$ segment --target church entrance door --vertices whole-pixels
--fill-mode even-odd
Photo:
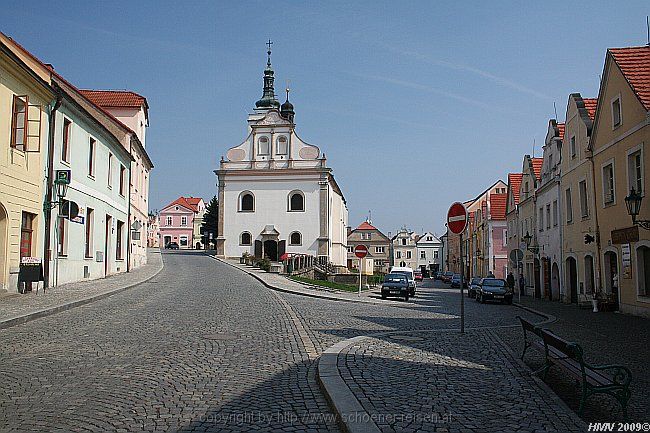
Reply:
[[[278,261],[278,245],[277,241],[273,240],[266,240],[263,244],[263,251],[264,257],[268,258],[271,261]]]

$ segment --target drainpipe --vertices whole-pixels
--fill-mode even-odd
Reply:
[[[127,263],[126,273],[130,272],[130,268],[131,248],[132,248],[131,241],[131,200],[130,202],[131,194],[131,189],[132,165],[132,161],[129,160],[129,177],[128,181],[127,206],[127,238],[126,265]],[[132,158],[132,136],[130,136],[129,147],[129,154]]]
[[[598,217],[596,191],[596,185],[595,168],[593,158],[593,150],[591,155],[586,158],[590,161],[592,176],[593,201],[592,204],[595,226],[596,254],[595,267],[594,271],[596,274],[595,282],[597,287],[592,288],[594,292],[602,290],[601,279],[601,259],[600,261],[601,253],[601,240]],[[620,282],[618,292],[620,297]],[[620,280],[620,272],[618,272],[619,276],[619,282]]]
[[[54,84],[56,98],[54,104],[51,108],[48,124],[48,148],[47,163],[46,190],[44,208],[44,221],[45,225],[44,232],[44,249],[43,254],[44,288],[49,287],[49,276],[51,255],[51,227],[52,211],[51,207],[53,184],[54,170],[53,166],[54,154],[54,142],[56,113],[62,102],[62,96],[60,88]]]

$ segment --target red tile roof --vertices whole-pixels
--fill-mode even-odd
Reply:
[[[543,158],[539,157],[541,158],[531,158],[532,162],[533,170],[535,174],[535,176],[539,179],[541,179],[541,170],[543,163]]]
[[[490,194],[490,215],[493,220],[506,220],[506,204],[507,194],[500,193],[502,194]]]
[[[595,113],[597,105],[597,98],[583,98],[584,105],[588,112],[589,117],[593,120],[595,119]]]
[[[520,195],[520,187],[523,175],[522,173],[508,173],[508,181],[509,187],[512,192],[514,200],[514,204],[516,205],[519,203]]]
[[[198,203],[203,199],[194,197],[180,197],[165,207],[169,207],[173,205],[180,205],[194,212],[198,212]]]
[[[558,123],[557,126],[559,133],[559,138],[562,139],[564,138],[565,128],[565,123]]]
[[[376,227],[375,227],[366,221],[365,221],[359,225],[355,230],[377,230]]]
[[[132,91],[110,90],[95,90],[79,89],[80,93],[97,105],[106,108],[141,108],[142,106],[147,107],[147,103],[146,98]]]
[[[650,46],[638,46],[640,47],[615,48],[607,50],[612,55],[628,82],[646,110],[650,111]]]

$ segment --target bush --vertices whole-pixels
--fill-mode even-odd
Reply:
[[[271,267],[271,263],[269,259],[265,257],[265,258],[260,259],[257,263],[257,266],[261,269],[267,272],[269,272]]]

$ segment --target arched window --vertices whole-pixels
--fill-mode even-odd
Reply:
[[[304,197],[303,193],[300,191],[292,191],[289,195],[289,211],[300,212],[305,210]]]
[[[288,142],[286,137],[284,136],[280,136],[277,140],[277,146],[276,153],[279,155],[287,155],[288,151]]]
[[[302,243],[302,237],[300,233],[298,232],[294,232],[290,234],[289,244],[292,245],[301,245]]]
[[[251,235],[249,232],[242,232],[240,236],[240,245],[246,246],[250,246],[252,244]]]
[[[269,142],[268,138],[263,136],[259,138],[258,143],[258,154],[261,155],[268,155],[269,153]]]
[[[248,191],[240,193],[240,197],[239,210],[241,212],[254,212],[254,197],[252,193]]]

